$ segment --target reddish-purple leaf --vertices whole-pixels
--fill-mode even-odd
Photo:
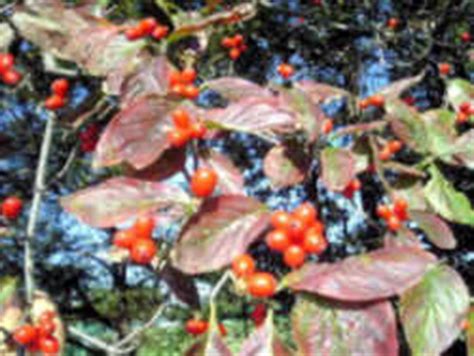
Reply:
[[[415,233],[411,230],[404,226],[403,226],[395,234],[388,232],[384,237],[384,247],[386,248],[409,247],[421,248],[421,245],[419,239]]]
[[[462,322],[467,316],[469,305],[469,291],[462,278],[455,270],[448,266],[440,265],[426,273],[421,282],[403,294],[400,300],[400,317],[409,346],[413,355],[440,355],[460,336]]]
[[[243,341],[240,351],[240,356],[287,356],[291,355],[288,349],[276,334],[274,326],[272,312],[267,317],[264,325],[257,327],[251,335],[247,339]]]
[[[420,229],[424,231],[429,241],[431,241],[433,244],[442,249],[453,249],[457,247],[457,242],[448,224],[443,220],[436,215],[428,212],[415,210],[410,210],[410,219],[417,223]]]
[[[326,297],[344,301],[360,302],[376,300],[397,295],[416,284],[420,280],[427,269],[433,265],[436,260],[434,255],[415,247],[399,247],[397,248],[383,248],[366,254],[350,257],[339,262],[331,263],[306,264],[299,270],[289,274],[286,278],[286,284],[294,290],[314,293]]]
[[[258,238],[268,226],[269,215],[265,206],[253,198],[236,195],[228,195],[209,199],[204,202],[200,209],[188,222],[184,229],[173,254],[173,262],[175,266],[186,273],[197,274],[217,270],[230,264],[235,257],[245,252],[248,246]]]
[[[217,109],[209,110],[206,115],[206,119],[215,125],[223,129],[239,131],[251,134],[262,135],[271,135],[272,132],[294,130],[295,120],[294,114],[282,107],[278,97],[258,98],[247,98],[230,104],[224,109]]]
[[[352,95],[347,91],[337,87],[322,83],[318,83],[310,80],[304,80],[295,83],[295,87],[306,93],[314,104],[319,104],[329,99],[336,99]]]
[[[128,165],[125,168],[125,175],[135,178],[145,180],[163,180],[172,176],[181,171],[184,167],[186,159],[186,152],[182,149],[167,149],[160,158],[150,165],[145,168],[140,170],[136,170],[132,167]]]
[[[225,77],[209,81],[203,85],[208,88],[218,92],[221,96],[229,100],[233,101],[237,101],[246,98],[253,97],[251,98],[262,97],[272,97],[273,95],[271,91],[266,88],[262,87],[257,84],[241,78],[235,77]]]
[[[100,184],[77,192],[61,199],[62,206],[70,213],[74,215],[87,224],[97,227],[103,228],[112,227],[127,220],[128,219],[143,214],[164,210],[182,209],[185,205],[190,204],[190,199],[188,195],[178,187],[166,184],[144,181],[130,178],[120,177],[116,177],[108,180]]]
[[[139,96],[145,96],[151,94],[164,95],[168,90],[168,81],[171,70],[171,66],[165,57],[161,56],[155,58],[151,58],[140,66],[133,75],[125,79],[120,89],[122,106],[125,103],[129,103]]]
[[[388,86],[383,88],[379,93],[385,96],[388,100],[398,99],[401,94],[405,91],[419,82],[424,76],[426,72],[422,72],[416,76],[404,78],[393,82],[388,85]]]
[[[117,114],[108,125],[100,139],[95,153],[94,164],[97,167],[109,166],[124,162],[131,164],[136,169],[143,169],[157,160],[170,145],[167,139],[167,132],[171,130],[172,124],[169,115],[170,111],[176,106],[176,103],[161,97],[153,96],[147,96],[137,100]]]
[[[299,296],[298,300],[293,309],[291,318],[294,339],[300,355],[335,355],[398,356],[398,343],[395,313],[389,301],[383,301],[372,303],[359,304],[351,303],[346,304],[317,298],[310,296]]]
[[[387,124],[387,121],[383,121],[379,120],[381,121],[375,121],[367,123],[361,123],[349,125],[338,129],[336,133],[338,136],[354,134],[364,134],[370,131],[379,131],[384,129]]]
[[[350,150],[339,148],[328,147],[323,150],[321,155],[322,177],[323,182],[328,189],[334,191],[342,192],[356,176],[356,162],[351,151]]]
[[[203,164],[211,168],[217,172],[218,176],[218,186],[222,194],[244,194],[245,189],[244,184],[244,179],[240,171],[228,157],[216,151],[212,150],[203,160]]]
[[[405,176],[401,176],[395,183],[393,187],[394,189],[394,196],[401,198],[407,201],[410,209],[424,211],[428,209],[428,207],[423,190],[423,185],[421,180],[417,178],[413,177]]]
[[[180,271],[175,268],[167,263],[161,272],[160,275],[179,300],[187,304],[194,309],[200,309],[200,300],[197,288],[192,277],[187,275]]]
[[[282,188],[301,183],[305,178],[308,172],[310,161],[308,158],[301,153],[294,152],[286,147],[281,145],[278,145],[273,147],[270,151],[268,151],[264,159],[263,167],[265,174],[269,179],[274,188]]]

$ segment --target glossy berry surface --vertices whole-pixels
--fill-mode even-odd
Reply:
[[[137,264],[145,265],[150,263],[153,259],[157,253],[157,249],[156,245],[154,241],[149,239],[142,239],[135,242],[132,247],[130,253],[130,257],[131,261]]]
[[[214,191],[218,181],[218,177],[215,171],[211,169],[207,168],[199,168],[193,175],[191,179],[191,190],[194,195],[198,197],[204,198],[210,196]]]
[[[249,276],[255,272],[255,262],[253,258],[249,255],[248,254],[245,254],[238,256],[233,260],[232,265],[232,269],[234,273],[237,277],[244,277]]]
[[[23,205],[23,203],[21,199],[17,197],[8,197],[8,198],[4,200],[1,207],[2,211],[2,215],[6,218],[12,220],[14,220],[18,218],[22,211]]]
[[[253,297],[260,298],[267,298],[272,296],[275,294],[277,286],[277,282],[275,278],[272,274],[265,272],[257,272],[250,276],[247,281],[247,287],[248,291]]]

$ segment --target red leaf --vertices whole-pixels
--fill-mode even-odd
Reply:
[[[191,203],[186,193],[179,188],[167,184],[144,181],[122,177],[116,177],[108,180],[98,185],[77,192],[69,196],[61,198],[61,204],[69,213],[73,214],[86,223],[93,226],[103,228],[112,227],[127,220],[128,219],[142,214],[151,213],[158,210],[182,209],[186,205]]]
[[[323,83],[319,83],[309,80],[303,80],[295,83],[295,87],[301,90],[307,94],[313,103],[318,104],[322,103],[328,99],[336,99],[352,95],[347,91],[340,88]]]
[[[351,257],[336,263],[331,264],[327,263],[307,264],[301,269],[289,274],[286,278],[286,284],[295,291],[304,291],[339,300],[356,302],[371,301],[389,297],[399,294],[416,284],[420,280],[427,269],[433,265],[436,260],[435,256],[418,248],[408,247],[400,247],[396,248],[384,248],[365,254]]]
[[[276,98],[271,97],[267,98],[256,98],[248,98],[232,103],[226,109],[214,109],[207,112],[206,118],[219,127],[224,129],[245,132],[250,134],[263,135],[271,135],[272,132],[277,131],[293,130],[295,122],[294,114],[282,107],[280,101]]]
[[[181,236],[174,251],[173,262],[175,266],[186,273],[197,274],[217,270],[230,264],[235,257],[245,252],[248,246],[257,239],[268,226],[269,217],[265,206],[253,198],[236,195],[228,195],[209,199],[204,202],[200,209],[189,221],[184,228]]]
[[[200,309],[200,301],[198,291],[196,286],[192,277],[185,274],[171,266],[170,264],[166,264],[160,275],[179,300],[180,300],[195,309]]]
[[[410,210],[410,219],[417,223],[417,224],[425,233],[428,239],[435,245],[439,248],[446,249],[453,249],[457,247],[457,242],[448,224],[443,220],[436,215],[431,213],[420,211],[414,210]]]
[[[241,78],[235,77],[225,77],[206,82],[204,85],[208,88],[217,91],[222,96],[227,99],[232,101],[236,101],[247,98],[253,98],[260,97],[264,98],[273,96],[272,92],[266,88],[262,87],[257,84]]]
[[[461,323],[467,316],[469,305],[469,291],[460,275],[452,268],[444,265],[440,265],[426,273],[421,282],[402,295],[400,299],[400,317],[409,346],[413,355],[438,355],[442,353],[457,339],[461,331]]]
[[[185,150],[179,149],[167,149],[160,158],[150,165],[141,170],[136,170],[130,166],[126,166],[126,171],[125,175],[135,178],[145,180],[157,180],[155,181],[163,180],[172,176],[181,171],[184,167],[186,159],[186,154]]]
[[[297,157],[297,154],[292,154],[292,150],[280,145],[276,145],[267,153],[264,160],[263,167],[265,174],[270,180],[272,184],[275,188],[282,188],[300,183],[305,179],[309,166],[310,162],[307,157]]]
[[[153,163],[169,146],[167,138],[167,132],[171,129],[172,124],[168,114],[177,105],[168,99],[155,96],[147,96],[137,100],[117,114],[109,123],[99,141],[96,151],[96,155],[93,162],[96,167],[109,166],[124,162],[128,162],[136,169],[142,169]]]
[[[338,148],[328,147],[323,150],[321,155],[322,177],[323,182],[329,190],[340,192],[344,190],[348,185],[356,176],[356,163],[353,154],[349,150]]]
[[[388,248],[407,247],[422,248],[419,240],[415,233],[411,230],[403,226],[403,227],[398,230],[395,235],[389,231],[384,237],[384,248]]]
[[[294,340],[301,355],[359,355],[382,356],[398,356],[398,343],[395,314],[389,301],[384,301],[367,304],[345,304],[316,298],[309,296],[300,296],[292,311],[292,323]]]
[[[213,150],[209,152],[209,155],[204,158],[203,163],[217,172],[219,177],[218,182],[218,186],[223,194],[244,194],[245,187],[244,186],[244,179],[240,171],[228,157],[216,151]]]

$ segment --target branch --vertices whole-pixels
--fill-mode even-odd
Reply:
[[[101,340],[91,336],[85,333],[74,327],[70,326],[68,330],[69,335],[75,337],[79,342],[103,351],[108,355],[124,355],[128,354],[133,351],[134,348],[130,349],[117,349],[111,346],[105,342]]]
[[[54,114],[50,114],[48,118],[40,151],[39,163],[36,172],[36,176],[33,190],[34,194],[26,230],[26,237],[24,247],[24,272],[26,296],[27,302],[31,303],[33,299],[34,289],[34,267],[33,248],[32,243],[35,235],[37,223],[42,196],[44,192],[44,183],[47,167],[47,163],[50,151],[55,122],[56,118]]]

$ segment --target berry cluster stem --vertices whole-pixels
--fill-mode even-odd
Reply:
[[[26,230],[26,237],[24,245],[24,273],[26,297],[27,302],[31,304],[33,300],[34,290],[35,289],[34,274],[33,240],[35,235],[37,222],[45,183],[45,177],[50,150],[56,118],[55,114],[50,114],[48,118],[40,151],[39,161],[36,172],[36,176],[33,189],[33,198]]]

